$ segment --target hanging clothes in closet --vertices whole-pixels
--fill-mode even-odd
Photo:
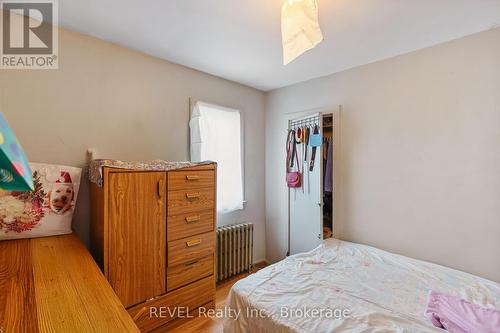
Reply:
[[[333,161],[333,151],[334,147],[333,134],[333,115],[325,115],[323,118],[323,130],[324,134],[323,151],[323,194],[322,198],[323,202],[323,238],[330,238],[333,234]]]
[[[333,190],[333,139],[329,138],[326,141],[326,158],[324,176],[324,192],[329,192],[330,194]]]

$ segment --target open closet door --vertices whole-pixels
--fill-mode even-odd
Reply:
[[[311,173],[306,169],[303,175],[304,184],[302,188],[294,189],[290,189],[290,254],[294,254],[311,250],[321,244],[323,238],[322,233],[322,224],[319,222],[322,221],[321,186],[321,179],[319,162],[320,158],[319,152],[315,158],[317,165]]]
[[[290,226],[289,231],[289,254],[291,255],[311,250],[320,245],[323,239],[322,218],[323,218],[322,207],[322,151],[321,146],[316,147],[312,147],[310,142],[304,142],[304,136],[301,137],[299,133],[305,129],[310,130],[308,138],[312,138],[311,134],[317,134],[320,146],[322,127],[320,114],[316,114],[308,117],[291,120],[289,124],[289,129],[296,132],[297,141],[296,146],[302,179],[301,187],[289,189],[289,222]],[[296,159],[292,170],[298,170]]]

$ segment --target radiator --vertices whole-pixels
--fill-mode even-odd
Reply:
[[[222,281],[237,274],[249,271],[252,269],[253,259],[253,223],[242,223],[244,224],[231,225],[217,228],[217,236],[217,282]]]

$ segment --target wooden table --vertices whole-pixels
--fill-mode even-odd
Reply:
[[[72,235],[7,241],[0,241],[0,332],[5,333],[36,332],[139,332],[132,319],[122,305],[89,253],[76,236]]]

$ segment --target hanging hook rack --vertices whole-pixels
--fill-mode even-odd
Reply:
[[[293,130],[303,127],[321,126],[320,125],[320,115],[316,115],[311,117],[301,119],[293,120],[289,120],[289,129],[295,129]]]

